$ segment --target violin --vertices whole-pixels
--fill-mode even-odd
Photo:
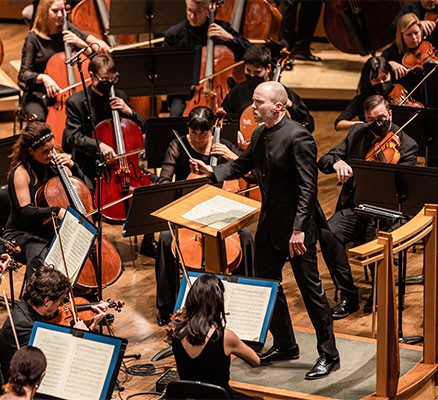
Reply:
[[[7,266],[0,276],[0,280],[2,278],[2,274],[8,270],[15,272],[23,266],[23,264],[19,262],[17,262],[12,255],[21,253],[21,247],[17,245],[12,241],[9,241],[5,239],[0,237],[0,243],[3,244],[5,252],[10,256],[10,260]]]
[[[83,321],[87,325],[89,325],[94,317],[95,313],[92,309],[93,306],[100,304],[101,303],[91,303],[84,298],[80,297],[75,297],[74,301],[76,309],[76,318]],[[67,326],[72,326],[76,323],[70,302],[59,306],[54,317],[50,319],[50,322],[55,324]],[[119,301],[115,301],[108,299],[104,304],[109,308],[113,308],[116,312],[121,312],[125,302]]]
[[[435,49],[431,43],[427,41],[423,40],[421,44],[413,51],[409,51],[403,56],[402,60],[402,64],[407,68],[411,70],[423,70],[423,65],[429,62],[438,63],[438,57]]]
[[[221,45],[215,45],[213,39],[209,37],[207,41],[207,46],[202,48],[202,61],[200,75],[204,79],[201,79],[200,84],[196,86],[192,99],[188,101],[183,115],[187,116],[194,107],[203,105],[208,107],[215,112],[219,107],[230,90],[229,84],[229,80],[238,81],[228,67],[234,64],[235,61],[233,52],[228,47]],[[209,24],[214,23],[215,13],[218,6],[221,2],[220,0],[212,0],[209,6]],[[219,73],[214,71],[223,71],[223,73]]]
[[[399,136],[395,133],[390,131],[381,139],[376,141],[371,148],[367,153],[365,159],[367,161],[379,162],[393,164],[397,164],[400,158],[400,153],[397,149],[400,147],[401,143]]]
[[[425,108],[423,104],[416,100],[411,97],[406,89],[402,85],[395,83],[397,84],[393,84],[393,88],[389,94],[388,93],[387,99],[391,105],[407,106],[419,108]]]
[[[54,135],[57,149],[61,149],[63,132],[66,124],[66,102],[69,97],[75,93],[76,83],[81,81],[79,72],[75,70],[74,66],[69,64],[66,66],[65,61],[71,58],[73,51],[72,46],[68,43],[64,42],[64,52],[54,54],[48,61],[46,66],[45,73],[55,80],[59,87],[68,87],[71,89],[57,94],[53,101],[53,105],[49,106],[46,121],[51,127]],[[89,78],[88,67],[89,60],[86,60],[83,65],[84,73],[84,78]],[[66,13],[64,18],[63,27],[63,31],[68,30],[68,18]]]
[[[112,120],[105,120],[100,122],[96,127],[96,133],[99,140],[115,149],[118,157],[110,163],[104,173],[102,184],[101,199],[104,204],[111,203],[130,194],[135,188],[150,185],[151,183],[150,175],[144,174],[139,165],[138,158],[138,154],[130,154],[132,150],[143,149],[144,144],[142,131],[136,123],[126,118],[121,119],[118,110],[112,110]],[[124,221],[126,218],[127,208],[129,203],[124,202],[109,208],[101,214],[110,221]],[[114,85],[111,89],[111,97],[115,96]]]
[[[38,189],[35,196],[35,203],[40,206],[59,206],[66,209],[69,204],[84,216],[94,209],[91,194],[85,183],[75,177],[69,177],[63,166],[55,164],[59,173],[59,177],[52,178],[43,186]],[[119,254],[106,236],[102,236],[102,267],[101,271],[102,287],[108,286],[115,282],[121,274],[123,270],[122,262]],[[97,252],[98,247],[96,238],[95,244],[81,271],[77,281],[77,285],[85,289],[98,288],[95,265],[96,266],[98,257]]]

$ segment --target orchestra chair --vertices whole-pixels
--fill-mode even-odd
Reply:
[[[180,381],[172,381],[168,383],[165,394],[165,399],[169,400],[213,399],[230,399],[230,397],[226,390],[220,386],[194,381],[178,380]]]
[[[17,88],[1,84],[0,85],[0,102],[4,99],[18,97],[18,108],[15,112],[15,118],[13,128],[13,133],[15,136],[16,132],[16,126],[18,120],[20,128],[21,130],[23,122],[23,121],[21,105],[21,92],[19,88]]]

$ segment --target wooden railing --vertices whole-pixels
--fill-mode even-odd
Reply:
[[[431,205],[427,204],[423,210],[403,226],[391,233],[378,232],[377,239],[349,250],[350,258],[350,264],[362,267],[377,262],[377,282],[376,286],[378,307],[377,320],[376,393],[372,397],[395,398],[415,398],[415,394],[421,391],[424,396],[425,385],[434,385],[429,389],[435,392],[435,381],[438,369],[438,343],[437,324],[438,302],[438,254],[437,225],[438,205]],[[408,248],[424,238],[425,245],[424,254],[424,350],[422,363],[412,376],[412,383],[408,374],[404,377],[403,386],[399,382],[400,366],[397,314],[396,307],[393,256],[399,252]]]

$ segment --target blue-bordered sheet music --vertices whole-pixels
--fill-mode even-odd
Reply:
[[[97,233],[97,228],[84,216],[69,206],[67,209],[59,229],[61,241],[68,272],[68,276],[73,286],[76,282],[79,274],[87,258],[89,251],[95,240]],[[52,265],[65,275],[65,270],[62,255],[60,249],[59,238],[55,235],[44,263]]]
[[[127,343],[126,339],[84,331],[73,328],[41,322],[35,322],[33,328],[29,344],[41,349],[47,358],[47,367],[46,374],[38,389],[36,399],[87,400],[101,400],[110,399],[115,385],[120,366]]]
[[[279,283],[278,281],[229,275],[214,274],[223,281],[225,289],[224,296],[227,327],[236,333],[239,338],[249,343],[263,345],[266,339],[270,321],[275,303]],[[186,297],[189,289],[186,279],[184,275],[175,308],[175,312],[184,306]],[[203,273],[193,272],[187,272],[192,283]]]

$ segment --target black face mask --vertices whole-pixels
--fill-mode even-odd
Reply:
[[[375,120],[369,127],[372,132],[373,133],[377,136],[381,137],[385,136],[388,132],[390,128],[391,124],[391,120],[387,119],[385,120]]]
[[[391,81],[386,81],[388,82],[385,82],[373,85],[372,86],[373,89],[376,93],[377,94],[385,96],[388,96],[391,92],[392,91],[394,86]]]
[[[102,80],[97,83],[96,89],[105,96],[109,96],[110,94],[111,89],[113,85],[113,83],[107,80]]]
[[[265,81],[264,77],[254,76],[250,76],[252,75],[245,74],[245,77],[248,82],[254,84],[254,85],[258,85],[264,82]]]

